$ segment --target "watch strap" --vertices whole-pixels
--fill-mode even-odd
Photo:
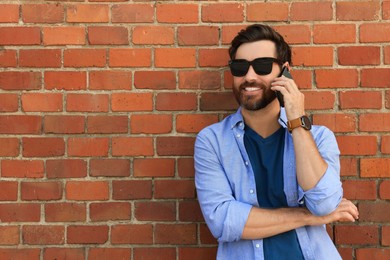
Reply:
[[[301,117],[291,120],[290,119],[287,123],[288,129],[291,134],[292,130],[298,127],[302,126],[302,122]]]

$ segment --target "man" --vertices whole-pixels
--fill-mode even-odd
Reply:
[[[205,128],[198,134],[195,145],[195,179],[198,197],[203,214],[209,229],[219,242],[217,259],[317,259],[341,259],[333,243],[326,232],[325,224],[337,221],[355,221],[358,217],[358,211],[354,204],[342,197],[342,189],[339,174],[339,150],[333,133],[324,126],[311,126],[310,120],[305,116],[304,98],[293,79],[278,76],[284,66],[290,69],[292,51],[281,35],[268,26],[262,25],[252,25],[241,31],[233,40],[229,52],[231,60],[229,64],[233,79],[233,92],[240,106],[237,112],[220,122]],[[284,108],[275,96],[276,90],[283,96]]]

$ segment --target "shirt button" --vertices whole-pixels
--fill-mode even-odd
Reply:
[[[255,193],[254,192],[253,188],[252,190],[251,188],[249,192],[251,193],[249,194],[251,194]]]
[[[237,138],[240,138],[242,136],[239,134],[237,134]]]
[[[257,249],[258,248],[261,246],[258,244],[255,245]]]
[[[248,166],[249,165],[248,161],[245,161],[245,165]]]

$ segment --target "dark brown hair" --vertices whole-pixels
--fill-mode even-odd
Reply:
[[[291,65],[291,47],[287,44],[282,36],[272,28],[269,26],[261,24],[255,24],[249,26],[245,29],[241,30],[236,37],[232,40],[231,45],[229,49],[229,54],[231,59],[234,59],[236,54],[237,50],[241,44],[246,43],[253,42],[261,40],[269,40],[275,43],[276,46],[277,58],[281,63],[288,61]]]

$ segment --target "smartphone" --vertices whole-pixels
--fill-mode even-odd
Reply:
[[[282,70],[278,77],[280,77],[284,75],[286,77],[292,79],[292,77],[287,67],[288,66],[284,66],[282,69]],[[281,107],[284,107],[284,101],[283,96],[279,91],[275,91],[276,96],[279,102]]]

